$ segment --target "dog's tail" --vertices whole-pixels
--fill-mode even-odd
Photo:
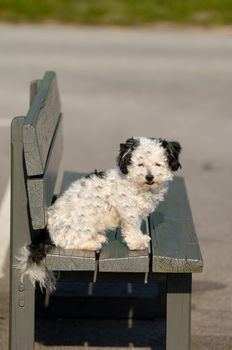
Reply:
[[[27,276],[31,283],[35,286],[35,283],[38,282],[41,289],[45,287],[47,291],[51,292],[55,290],[55,284],[56,280],[53,272],[48,270],[45,265],[45,260],[46,256],[53,245],[51,241],[46,241],[38,243],[32,243],[21,248],[18,256],[16,256],[17,263],[15,267],[20,270],[20,279],[23,284],[24,277]]]

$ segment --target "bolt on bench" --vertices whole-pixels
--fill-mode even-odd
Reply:
[[[61,272],[61,279],[78,281],[101,282],[137,282],[152,283],[163,281],[166,286],[166,350],[186,350],[191,348],[190,330],[191,326],[191,285],[193,272],[202,272],[203,262],[194,227],[183,178],[176,176],[171,184],[165,199],[143,224],[142,229],[150,234],[152,239],[150,249],[142,251],[130,251],[122,241],[119,230],[108,232],[109,243],[103,246],[100,252],[65,250],[55,248],[46,256],[46,265],[48,269]],[[51,204],[55,197],[54,191],[62,152],[62,115],[56,76],[54,72],[46,72],[44,79],[31,83],[30,108],[26,117],[17,117],[12,121],[11,134],[11,144],[12,150],[11,167],[11,250],[10,283],[11,287],[10,298],[10,350],[32,350],[34,346],[34,326],[35,292],[29,281],[25,278],[24,283],[20,282],[18,271],[14,266],[16,262],[15,257],[21,247],[32,242],[46,231],[46,208]],[[69,183],[84,175],[80,173],[67,173],[64,176],[61,193],[68,187]]]

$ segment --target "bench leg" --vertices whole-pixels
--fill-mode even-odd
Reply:
[[[167,275],[167,294],[166,317],[166,350],[191,350],[191,295],[192,273],[171,273]]]
[[[34,289],[31,284],[26,278],[23,284],[19,280],[18,270],[12,267],[11,278],[10,308],[10,316],[9,339],[9,350],[34,350],[34,309],[35,293]]]

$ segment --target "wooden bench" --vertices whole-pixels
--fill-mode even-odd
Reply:
[[[183,178],[176,176],[171,185],[165,200],[158,208],[142,225],[142,229],[150,234],[152,238],[150,249],[142,251],[129,251],[121,239],[120,230],[108,232],[109,243],[103,246],[100,252],[65,250],[55,248],[47,255],[46,264],[48,269],[61,272],[61,278],[65,280],[88,281],[95,283],[104,281],[111,282],[123,281],[132,282],[154,283],[161,280],[165,282],[166,304],[166,350],[185,350],[190,349],[191,295],[192,272],[201,272],[203,264],[200,250],[194,228],[190,209]],[[34,346],[34,321],[35,291],[27,279],[21,284],[18,271],[14,266],[16,262],[15,257],[21,247],[33,241],[45,232],[46,226],[46,209],[54,199],[54,192],[62,151],[62,115],[56,76],[54,72],[46,72],[44,78],[31,84],[30,108],[26,117],[17,117],[12,121],[11,136],[12,157],[11,164],[11,253],[10,279],[11,283],[10,302],[10,350],[32,350]],[[82,176],[82,173],[65,173],[61,193],[74,180]]]

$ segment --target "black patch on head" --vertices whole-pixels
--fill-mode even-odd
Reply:
[[[168,162],[169,166],[172,171],[175,171],[181,168],[181,164],[179,162],[179,155],[182,149],[181,144],[180,146],[179,142],[173,141],[167,141],[163,139],[160,139],[162,147],[165,149]]]
[[[97,169],[95,169],[94,172],[91,173],[85,176],[85,178],[92,178],[90,177],[96,176],[100,178],[105,178],[106,174],[105,175],[105,171],[97,171]]]
[[[137,148],[139,144],[139,140],[133,138],[129,138],[125,143],[120,144],[120,152],[117,158],[117,162],[120,169],[123,174],[128,174],[128,165],[130,165],[131,164],[132,152]]]

